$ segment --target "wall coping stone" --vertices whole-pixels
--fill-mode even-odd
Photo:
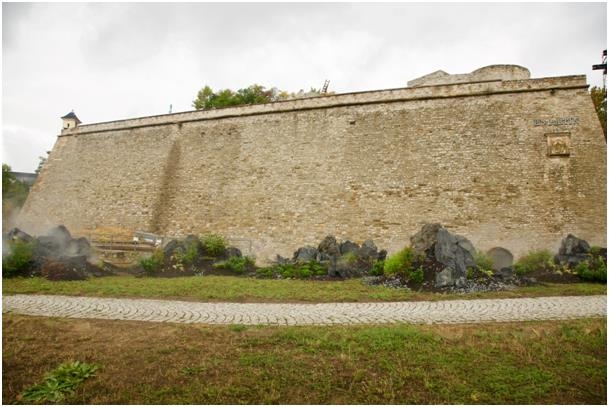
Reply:
[[[71,129],[64,129],[58,137],[75,136],[83,134],[114,131],[154,126],[175,125],[190,122],[279,113],[305,111],[309,110],[361,105],[447,98],[452,98],[526,92],[535,92],[552,90],[588,88],[585,75],[566,76],[518,80],[493,80],[463,83],[422,86],[410,88],[398,88],[357,92],[305,98],[261,104],[205,110],[199,110],[119,120],[82,125]]]

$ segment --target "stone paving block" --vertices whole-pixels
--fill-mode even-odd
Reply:
[[[192,302],[140,299],[126,299],[37,295],[12,295],[3,297],[3,313],[74,318],[90,318],[141,321],[214,324],[277,325],[389,324],[394,323],[439,324],[502,322],[536,320],[571,319],[589,317],[606,317],[606,296],[552,297],[486,300],[467,300],[378,303],[285,304],[253,303],[249,304]]]

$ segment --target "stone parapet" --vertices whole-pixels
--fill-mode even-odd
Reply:
[[[99,132],[122,130],[142,127],[175,124],[197,121],[265,114],[279,113],[370,104],[401,102],[429,99],[465,97],[506,93],[527,92],[558,89],[588,88],[585,75],[570,76],[507,81],[493,80],[465,83],[423,86],[340,94],[276,102],[272,103],[206,110],[200,110],[97,123],[79,126],[73,129],[62,130],[61,136],[68,136]]]

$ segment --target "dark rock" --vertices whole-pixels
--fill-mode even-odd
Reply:
[[[461,236],[452,234],[443,228],[440,228],[437,233],[436,241],[434,251],[436,260],[441,263],[454,270],[453,278],[457,279],[466,276],[467,267],[474,267],[475,263],[474,258],[475,250],[472,244],[465,238]]]
[[[379,256],[378,248],[377,247],[372,240],[366,240],[362,245],[358,253],[360,257],[373,259],[377,260]]]
[[[227,247],[226,250],[226,255],[228,258],[233,257],[242,257],[242,253],[240,249],[235,247]]]
[[[331,259],[335,259],[335,256],[331,257],[331,256],[325,253],[318,252],[316,260],[321,263],[325,262],[329,262],[333,260]]]
[[[86,238],[80,237],[82,238],[74,239],[70,240],[64,250],[63,256],[83,256],[86,258],[91,255],[91,248],[89,243]]]
[[[334,273],[333,277],[348,278],[358,275],[358,274],[355,268],[355,262],[349,260],[344,258],[345,257],[341,257],[336,260],[333,271]]]
[[[500,271],[505,268],[511,268],[513,264],[513,256],[511,252],[504,248],[500,247],[496,247],[487,251],[487,255],[492,259],[493,263],[493,271]]]
[[[436,270],[426,274],[426,280],[434,283],[436,288],[459,285],[461,287],[466,279],[467,267],[475,267],[475,262],[474,258],[476,251],[472,243],[466,238],[462,236],[450,233],[438,223],[425,224],[419,232],[410,238],[414,256],[422,256],[428,259],[432,259],[443,266],[441,271]]]
[[[343,242],[339,245],[340,254],[343,255],[348,253],[352,253],[356,254],[360,251],[360,246],[348,240]]]
[[[435,288],[440,288],[455,285],[454,270],[448,267],[443,270],[435,275]]]
[[[172,239],[164,246],[163,250],[165,258],[170,258],[171,256],[178,247],[180,247],[180,243],[177,239]]]
[[[559,251],[559,255],[564,255],[568,256],[572,255],[587,254],[590,250],[590,245],[584,240],[578,238],[570,233],[562,242]]]
[[[197,236],[191,234],[186,236],[183,241],[182,244],[185,249],[188,249],[192,247],[192,246],[196,247],[197,253],[201,256],[202,256],[204,251],[202,242],[201,241]]]
[[[572,268],[576,266],[583,261],[587,259],[590,248],[589,244],[584,240],[578,238],[571,234],[569,234],[566,238],[562,240],[558,255],[555,258],[555,262],[562,265],[566,265]]]
[[[280,265],[285,265],[291,263],[290,259],[282,257],[283,256],[277,255],[276,256],[276,263]]]
[[[457,288],[463,288],[467,286],[468,284],[467,278],[465,276],[461,276],[456,279],[454,285]]]
[[[379,250],[374,243],[374,241],[370,240],[366,240],[362,245],[359,250],[359,254],[363,257],[370,257],[376,259],[378,259],[379,254]]]
[[[514,272],[512,267],[504,267],[499,270],[495,271],[493,275],[504,280],[510,279],[514,277]]]
[[[318,257],[318,251],[315,247],[309,246],[299,248],[294,254],[293,259],[294,262],[304,263],[312,261],[316,261]]]
[[[386,258],[388,253],[387,252],[385,249],[381,249],[383,250],[379,251],[378,258],[379,261],[384,261]]]
[[[476,250],[472,243],[466,238],[460,235],[455,235],[457,240],[457,244],[464,252],[464,261],[466,267],[475,267],[476,263],[475,260]]]
[[[82,256],[89,257],[91,254],[91,248],[87,239],[83,238],[73,239],[70,233],[65,226],[59,226],[49,230],[46,235],[37,238],[35,257],[40,257],[57,259],[63,257],[78,257]]]
[[[21,241],[27,243],[31,242],[34,238],[25,232],[17,228],[12,228],[8,233],[8,239],[14,241]]]
[[[537,284],[537,279],[533,277],[522,277],[523,284],[524,283],[528,285],[533,285]]]
[[[340,247],[334,236],[328,235],[322,241],[318,246],[317,250],[322,254],[330,258],[336,257],[340,255]]]
[[[65,247],[72,239],[71,234],[65,226],[62,225],[49,229],[45,235],[47,237],[53,238],[58,244]]]
[[[438,231],[442,228],[441,224],[437,223],[427,224],[423,225],[422,229],[410,238],[411,243],[411,247],[415,255],[420,256],[424,256],[435,244],[437,239],[437,235]]]

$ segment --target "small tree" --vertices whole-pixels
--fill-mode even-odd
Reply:
[[[593,102],[604,133],[605,139],[607,139],[607,95],[606,88],[592,87],[590,91]]]
[[[298,93],[290,93],[280,90],[276,87],[266,90],[262,85],[254,84],[246,88],[240,89],[236,92],[229,89],[225,89],[214,92],[212,88],[206,85],[197,94],[197,98],[193,101],[192,105],[196,110],[207,109],[211,109],[234,106],[260,104],[274,102],[276,101],[318,96],[322,95],[320,90],[313,88],[308,92],[301,91]]]
[[[41,156],[37,157],[39,158],[39,162],[38,166],[35,171],[36,174],[38,175],[41,171],[48,158],[49,151],[47,151],[47,156],[45,157]]]
[[[10,165],[2,164],[2,193],[3,207],[7,204],[14,207],[21,207],[25,201],[29,192],[29,186],[25,183],[19,180],[12,174]]]

